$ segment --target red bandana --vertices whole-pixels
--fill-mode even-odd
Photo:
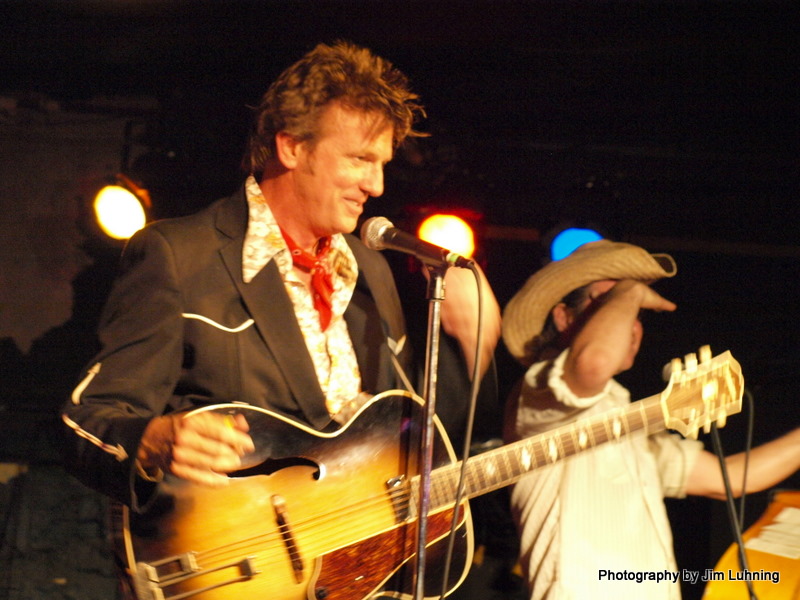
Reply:
[[[332,313],[332,301],[333,285],[332,274],[327,259],[332,249],[330,236],[319,240],[316,256],[301,249],[285,231],[280,229],[291,253],[293,262],[296,267],[311,274],[311,283],[314,307],[319,314],[321,328],[324,332],[330,324]]]

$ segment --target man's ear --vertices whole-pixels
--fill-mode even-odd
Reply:
[[[564,332],[572,323],[574,319],[572,312],[567,307],[565,303],[561,302],[554,307],[551,311],[553,322],[559,332]]]
[[[303,147],[303,143],[293,136],[285,132],[278,132],[275,137],[276,155],[281,164],[287,169],[293,169],[297,167],[299,160],[299,156]]]

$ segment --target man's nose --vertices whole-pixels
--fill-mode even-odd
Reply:
[[[361,186],[363,191],[365,191],[370,197],[379,197],[384,191],[384,174],[382,165],[377,163],[369,166],[366,170]]]

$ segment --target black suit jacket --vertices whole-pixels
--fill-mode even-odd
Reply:
[[[101,348],[64,410],[63,419],[69,428],[67,464],[84,483],[136,508],[134,457],[147,421],[163,413],[210,404],[239,401],[270,409],[322,430],[331,424],[320,387],[289,297],[273,260],[247,284],[242,280],[242,248],[247,226],[247,205],[243,188],[193,216],[153,223],[132,237],[123,253],[122,268],[105,307],[99,330]],[[390,268],[383,257],[349,234],[347,239],[359,265],[359,278],[345,317],[361,370],[363,390],[374,393],[401,386],[391,359],[392,347],[407,371],[410,361],[403,315]]]

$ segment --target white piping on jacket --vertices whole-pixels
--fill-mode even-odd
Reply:
[[[191,313],[182,313],[182,317],[189,319],[194,319],[199,320],[219,329],[231,333],[238,333],[248,328],[255,323],[252,318],[245,321],[242,324],[235,328],[229,328],[218,323],[202,315]]]
[[[82,428],[65,414],[62,414],[62,421],[78,435],[108,453],[112,455],[120,462],[125,461],[128,457],[126,450],[120,445],[113,446],[104,442],[100,439]],[[101,363],[99,362],[90,367],[87,375],[72,392],[71,399],[73,404],[79,405],[81,395],[101,368]]]
[[[100,371],[101,363],[97,362],[88,369],[88,374],[76,387],[73,391],[71,397],[72,403],[76,405],[80,405],[80,396],[95,376]]]
[[[95,436],[83,429],[76,423],[69,418],[66,414],[62,414],[62,419],[66,425],[72,429],[78,436],[87,440],[104,451],[114,456],[117,461],[121,462],[127,459],[128,455],[124,447],[119,444],[112,446],[104,442]]]

